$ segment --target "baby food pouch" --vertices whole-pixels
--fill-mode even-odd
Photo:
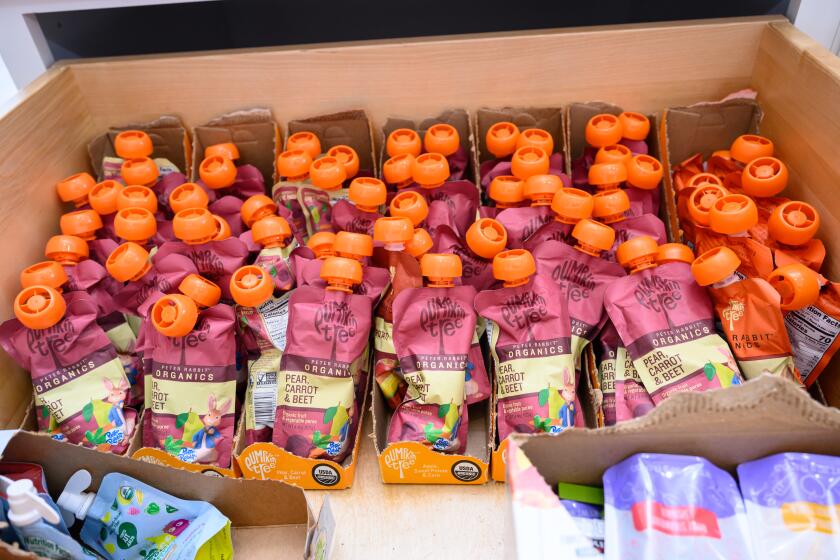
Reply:
[[[528,245],[532,247],[548,240],[559,241],[572,245],[576,242],[571,234],[576,224],[581,220],[590,218],[593,210],[593,197],[588,193],[579,189],[571,188],[564,188],[555,193],[551,203],[551,208],[554,213],[554,219],[548,222],[526,238]]]
[[[607,321],[597,338],[595,344],[595,351],[599,382],[602,395],[602,408],[605,426],[615,425],[616,421],[616,371],[619,366],[618,350],[621,345],[620,338],[612,323]]]
[[[596,352],[599,357],[598,371],[601,376],[601,389],[603,393],[603,407],[606,425],[611,425],[645,415],[655,406],[643,384],[641,379],[617,332],[611,322],[607,321],[598,338]]]
[[[97,493],[85,492],[92,482],[91,474],[81,469],[71,476],[58,500],[59,506],[77,519],[84,520],[80,535],[81,540],[103,557],[110,560],[165,558],[173,560],[190,560],[194,559],[221,560],[234,556],[230,530],[230,521],[208,502],[182,500],[121,473],[115,472],[103,476]]]
[[[150,321],[155,329],[149,329],[151,362],[146,381],[147,399],[145,417],[149,419],[144,428],[144,440],[185,462],[229,466],[235,426],[234,420],[237,372],[234,310],[231,306],[218,303],[221,293],[220,287],[197,275],[189,275],[179,286],[180,294],[166,295],[157,300],[151,310]]]
[[[423,148],[426,153],[432,153],[444,156],[450,170],[449,181],[457,181],[463,179],[469,164],[469,157],[467,151],[461,144],[461,139],[457,130],[454,126],[444,123],[438,123],[429,127],[426,131],[423,138]],[[416,158],[420,153],[412,153]]]
[[[504,288],[479,293],[475,299],[475,310],[491,324],[492,336],[490,342],[496,372],[498,433],[500,442],[511,433],[557,433],[574,425],[574,402],[575,398],[574,359],[571,349],[570,321],[561,288],[547,276],[535,274],[536,268],[532,255],[522,248],[498,253],[493,261],[493,271],[496,278],[504,282]]]
[[[593,218],[612,227],[615,232],[615,240],[612,247],[602,256],[607,260],[615,262],[615,252],[620,244],[634,237],[643,235],[653,238],[658,244],[667,242],[664,223],[653,214],[643,214],[639,216],[625,217],[630,209],[630,201],[625,191],[616,189],[611,191],[604,191],[597,193],[593,196]]]
[[[659,185],[661,181],[663,170],[660,162],[653,157],[645,155],[637,155],[624,162],[596,163],[589,170],[588,182],[598,192],[606,192],[621,189],[622,185],[626,183],[625,193],[629,201],[628,215],[635,217],[647,214],[656,215],[659,209]]]
[[[290,254],[297,246],[297,242],[292,238],[292,243],[286,244],[291,235],[290,227],[287,221],[282,217],[271,215],[254,222],[251,229],[252,239],[262,247],[260,251],[254,260],[254,264],[261,267],[269,273],[273,279],[276,289],[286,291],[292,288],[294,284],[294,278],[292,274],[290,262]]]
[[[692,273],[698,284],[707,287],[729,345],[737,360],[739,368],[746,379],[753,379],[764,373],[780,376],[800,383],[799,375],[794,366],[793,352],[784,324],[779,293],[765,280],[760,278],[742,278],[735,273],[741,263],[733,251],[725,247],[718,247],[699,255],[691,266]]]
[[[584,149],[582,156],[572,161],[573,180],[576,186],[585,185],[588,172],[592,165],[603,161],[603,151],[612,155],[617,153],[624,157],[625,152],[627,158],[637,154],[648,154],[646,139],[650,129],[650,124],[648,119],[640,113],[624,112],[617,116],[612,114],[605,113],[594,115],[587,123],[585,129],[585,138],[587,145]],[[615,161],[615,154],[612,159],[605,161]]]
[[[717,200],[729,194],[720,181],[715,175],[708,173],[696,173],[688,179],[685,186],[678,192],[677,207],[680,225],[683,230],[683,235],[687,243],[696,247],[698,236],[710,235],[710,212]]]
[[[328,283],[327,289],[301,285],[289,298],[289,323],[296,326],[286,332],[286,345],[280,362],[276,413],[272,442],[297,456],[328,459],[340,463],[352,450],[360,415],[354,382],[365,367],[372,309],[371,299],[351,293],[353,286],[361,281],[362,267],[357,261],[340,257],[329,257],[322,266],[321,275]]]
[[[482,191],[489,194],[489,187],[494,179],[500,176],[511,176],[511,159],[517,149],[528,146],[540,147],[549,157],[549,168],[548,173],[560,177],[565,187],[571,186],[571,180],[564,174],[564,159],[562,153],[554,151],[554,141],[550,133],[544,130],[535,128],[525,130],[521,132],[515,124],[505,121],[496,123],[487,130],[486,141],[488,151],[496,157],[482,163],[479,169]]]
[[[611,467],[604,473],[605,521],[605,558],[616,560],[666,558],[745,560],[753,558],[745,506],[733,477],[701,457],[643,453],[634,455]]]
[[[495,218],[499,212],[507,208],[514,208],[518,207],[529,206],[530,202],[525,199],[524,192],[524,181],[512,175],[497,175],[489,182],[489,186],[485,186],[485,191],[487,195],[493,202],[493,206],[481,206],[479,209],[479,218]]]
[[[800,453],[782,453],[739,465],[737,470],[739,481],[745,504],[753,548],[757,558],[797,558],[802,557],[826,559],[840,557],[840,521],[836,513],[840,507],[840,457]]]
[[[421,268],[429,283],[426,287],[404,289],[396,298],[393,305],[393,343],[408,390],[405,397],[392,416],[388,431],[388,442],[411,441],[419,442],[441,452],[460,453],[466,449],[468,416],[465,398],[465,375],[470,347],[475,333],[476,316],[473,307],[475,289],[471,286],[455,286],[453,281],[461,275],[461,262],[458,256],[428,253],[422,258]]]
[[[460,236],[465,235],[468,228],[475,220],[479,205],[478,191],[473,182],[462,180],[448,182],[449,170],[446,158],[439,153],[426,153],[416,158],[413,163],[412,170],[414,180],[417,185],[405,189],[421,194],[428,204],[429,212],[426,220],[428,231],[433,234],[438,225],[448,225]]]
[[[555,216],[552,211],[553,199],[562,188],[562,183],[556,175],[538,174],[526,178],[523,190],[525,197],[531,201],[531,206],[504,209],[497,214],[497,219],[504,227],[508,234],[508,247],[513,248],[523,248],[526,241],[539,230],[549,224]]]
[[[299,201],[307,217],[307,228],[310,235],[323,231],[332,231],[332,206],[340,200],[346,199],[348,195],[348,189],[342,187],[346,177],[345,168],[337,157],[326,156],[315,160],[311,165],[309,170],[312,186],[302,185],[299,191]]]
[[[264,179],[261,172],[254,166],[249,164],[241,165],[235,165],[240,156],[237,146],[232,143],[209,145],[204,152],[204,159],[199,166],[199,176],[202,183],[215,192],[218,199],[228,196],[232,196],[244,200],[253,195],[265,193]]]
[[[389,270],[390,282],[375,310],[374,325],[374,376],[388,406],[392,409],[402,402],[407,388],[393,342],[394,300],[404,290],[423,286],[419,261],[406,252],[406,244],[410,241],[413,234],[413,224],[408,218],[390,217],[378,219],[375,225],[374,238],[384,246],[374,248],[373,265]]]
[[[688,391],[702,391],[741,383],[741,375],[737,364],[726,342],[716,333],[711,303],[705,289],[698,285],[684,263],[674,262],[656,266],[657,248],[655,241],[646,237],[637,237],[622,244],[617,252],[617,259],[631,274],[609,284],[604,295],[604,303],[610,319],[615,326],[653,402],[657,404],[674,393]]]
[[[769,238],[766,243],[774,250],[774,259],[777,267],[799,262],[818,272],[826,256],[825,248],[822,241],[814,238],[819,228],[820,218],[815,208],[807,203],[796,201],[788,201],[777,206],[770,215],[767,222]]]
[[[375,221],[382,216],[379,211],[386,201],[387,195],[385,184],[377,179],[370,177],[361,177],[353,179],[348,190],[348,200],[339,200],[332,208],[332,226],[335,231],[345,231],[372,236]]]
[[[0,345],[22,367],[30,372],[36,398],[49,407],[49,413],[68,442],[120,454],[126,450],[135,425],[136,413],[124,407],[130,386],[125,371],[112,344],[96,321],[97,306],[85,292],[70,292],[63,296],[52,288],[45,286],[31,286],[21,291],[14,302],[16,318],[0,324]]]

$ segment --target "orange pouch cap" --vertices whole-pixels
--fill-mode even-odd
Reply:
[[[686,187],[693,189],[700,187],[707,184],[723,187],[723,183],[719,177],[711,173],[696,173],[690,177],[686,184]]]
[[[221,290],[219,286],[213,282],[195,273],[191,273],[182,280],[178,288],[181,293],[187,296],[202,308],[208,308],[219,303],[221,296]]]
[[[818,273],[800,263],[793,263],[775,269],[768,277],[768,282],[779,294],[781,298],[781,309],[787,311],[799,310],[814,304],[820,296],[820,279]]]
[[[181,294],[172,294],[161,297],[153,306],[151,312],[151,321],[156,330],[165,336],[172,337],[183,337],[190,333],[198,319],[198,308],[195,302],[188,296]]]
[[[539,174],[530,176],[524,181],[523,193],[526,198],[531,201],[531,206],[550,206],[556,193],[563,189],[563,183],[559,176],[548,174]]]
[[[501,175],[493,178],[488,188],[488,195],[496,204],[497,208],[506,208],[515,206],[525,200],[524,189],[524,182],[512,175]]]
[[[45,256],[50,259],[66,265],[73,265],[85,259],[89,258],[89,248],[85,240],[73,235],[58,235],[50,237],[45,247]]]
[[[696,187],[692,192],[689,198],[687,205],[689,216],[694,224],[708,228],[710,221],[710,212],[716,201],[728,195],[728,191],[722,186],[715,184],[704,182]]]
[[[615,223],[625,219],[625,214],[630,208],[630,201],[626,191],[619,189],[599,192],[592,196],[592,216],[605,224]]]
[[[383,165],[383,177],[387,183],[400,186],[409,182],[413,181],[412,175],[412,171],[415,157],[410,154],[400,154],[391,157]]]
[[[176,238],[188,244],[196,244],[205,243],[213,239],[217,233],[217,224],[212,214],[205,208],[190,208],[181,211],[176,214],[173,219],[173,232]]]
[[[374,223],[374,240],[385,244],[387,249],[387,245],[403,245],[411,241],[414,231],[414,225],[410,219],[406,217],[391,216],[377,219]]]
[[[617,144],[623,138],[623,127],[618,117],[611,114],[605,113],[596,115],[589,119],[585,128],[585,138],[587,143],[594,147],[599,148],[613,144]]]
[[[658,246],[655,240],[648,236],[643,235],[632,238],[620,244],[616,251],[616,258],[620,265],[632,273],[646,269],[655,267],[658,254]]]
[[[295,150],[300,149],[305,151],[310,157],[313,160],[321,154],[321,146],[320,141],[317,135],[311,132],[305,131],[301,131],[289,136],[286,143],[286,150]]]
[[[388,136],[386,143],[386,152],[390,158],[405,154],[409,154],[415,157],[421,154],[422,148],[422,142],[417,132],[411,129],[405,128],[400,128],[391,132]]]
[[[308,176],[309,170],[314,160],[307,151],[302,149],[291,149],[283,152],[277,157],[277,171],[280,176],[291,179],[298,179]]]
[[[347,177],[345,167],[336,157],[330,156],[326,156],[316,160],[310,165],[309,174],[313,185],[324,190],[334,190],[340,188]]]
[[[176,188],[170,193],[169,200],[170,209],[176,214],[183,210],[191,208],[207,208],[209,202],[209,198],[205,190],[195,183],[184,183]]]
[[[690,264],[694,261],[695,257],[691,248],[685,244],[679,243],[666,243],[659,246],[657,260],[657,264],[664,264],[672,262],[682,262]]]
[[[106,261],[105,266],[110,275],[117,280],[121,282],[132,281],[138,280],[150,270],[151,266],[149,254],[147,250],[138,244],[133,242],[125,242],[117,247],[109,256]]]
[[[144,208],[153,213],[157,212],[158,206],[157,197],[153,191],[147,187],[136,185],[130,185],[120,190],[117,195],[117,209],[122,210],[128,208]]]
[[[485,259],[490,259],[500,252],[504,250],[507,244],[507,233],[503,225],[495,219],[486,218],[482,218],[473,223],[468,229],[465,236],[468,247],[477,255]]]
[[[619,185],[627,180],[627,166],[617,163],[604,163],[600,164],[593,164],[590,168],[588,174],[588,184],[601,188],[613,187],[617,188]]]
[[[517,149],[528,146],[537,147],[543,150],[548,155],[553,154],[554,143],[552,135],[548,132],[542,129],[536,128],[532,128],[526,130],[521,133],[517,141],[516,147]]]
[[[240,214],[243,221],[250,229],[256,221],[269,216],[275,214],[277,210],[277,205],[271,198],[263,194],[257,194],[250,197],[244,201],[240,209]]]
[[[334,250],[335,234],[331,232],[324,231],[316,233],[310,237],[305,245],[315,253],[316,258],[321,259],[331,256],[335,254]]]
[[[267,247],[282,247],[286,239],[292,235],[290,226],[285,218],[274,215],[270,215],[253,223],[251,232],[254,242]]]
[[[25,268],[20,274],[20,283],[22,288],[38,285],[47,286],[55,289],[60,292],[62,287],[68,280],[66,273],[62,265],[55,261],[50,260],[40,262]]]
[[[321,267],[320,277],[328,283],[327,289],[346,292],[351,292],[353,286],[361,283],[363,275],[362,266],[358,261],[342,257],[337,257],[333,256],[326,259]]]
[[[229,187],[234,184],[237,173],[236,167],[233,161],[223,156],[215,155],[206,158],[202,161],[199,167],[199,176],[203,183],[212,189],[220,189]]]
[[[348,196],[350,200],[359,210],[369,212],[376,212],[379,207],[385,204],[387,197],[387,186],[381,181],[372,177],[357,177],[351,181],[348,191]]]
[[[601,147],[596,154],[594,161],[595,164],[604,163],[616,163],[626,165],[631,159],[633,155],[630,149],[621,144],[614,144],[602,147]]]
[[[786,245],[795,246],[804,245],[814,237],[819,229],[820,221],[819,215],[815,208],[809,204],[799,201],[788,201],[777,206],[771,214],[768,220],[768,229],[770,236],[778,242]]]
[[[771,157],[761,157],[749,162],[742,172],[741,185],[746,194],[755,197],[773,197],[785,189],[789,178],[789,173],[785,164],[779,159]]]
[[[59,198],[64,202],[72,202],[77,206],[83,205],[88,199],[89,193],[97,181],[89,174],[84,172],[72,175],[60,181],[56,184],[56,188]]]
[[[157,225],[153,214],[148,209],[131,207],[120,210],[117,214],[114,221],[115,232],[117,236],[126,241],[134,241],[142,244],[153,238],[157,231]]]
[[[494,278],[503,282],[506,287],[513,287],[525,284],[531,276],[535,274],[536,270],[535,261],[531,253],[524,249],[513,249],[500,252],[493,258],[492,269]]]
[[[88,196],[88,201],[91,207],[100,215],[110,215],[118,211],[117,201],[119,193],[123,189],[123,185],[116,181],[112,180],[106,180],[95,185],[91,190]]]
[[[258,266],[252,265],[247,265],[237,269],[232,276],[230,282],[230,291],[233,298],[236,303],[242,306],[251,307],[256,307],[262,304],[272,296],[274,288],[274,284],[270,274]]]
[[[714,232],[729,235],[747,231],[758,223],[758,212],[755,202],[746,195],[738,194],[730,194],[716,200],[709,213],[709,225]]]
[[[14,301],[14,312],[16,317],[25,327],[35,330],[46,329],[55,325],[62,319],[66,311],[66,303],[62,295],[55,289],[48,286],[36,285],[24,288],[17,295]]]
[[[405,244],[405,249],[411,256],[419,259],[420,258],[431,250],[434,244],[429,232],[422,228],[415,228],[412,239]]]
[[[235,143],[229,142],[225,143],[221,143],[212,145],[205,148],[204,153],[204,158],[215,156],[219,156],[224,157],[232,161],[237,161],[240,157],[240,153]]]
[[[581,220],[591,217],[594,207],[594,200],[592,195],[580,189],[572,188],[565,188],[558,191],[553,197],[551,207],[556,214],[555,219],[560,222],[565,223],[576,223]]]
[[[358,155],[354,149],[347,145],[336,145],[328,150],[327,155],[328,156],[336,158],[344,167],[345,171],[345,178],[349,179],[354,177],[358,174],[360,166],[360,161]]]
[[[151,159],[147,157],[135,158],[125,160],[122,164],[121,169],[121,175],[123,180],[126,185],[152,185],[157,182],[159,175],[159,171],[155,162]]]
[[[615,241],[615,232],[610,226],[585,218],[577,222],[572,231],[572,236],[578,243],[576,248],[587,254],[594,256],[599,256],[601,252],[609,250],[613,245]]]
[[[394,197],[389,205],[390,215],[396,217],[408,218],[415,227],[424,221],[428,215],[429,211],[428,204],[425,199],[421,194],[414,191],[403,191]]]
[[[150,157],[153,152],[153,144],[151,138],[146,132],[139,130],[126,130],[117,134],[114,140],[114,148],[117,156],[123,159],[129,159]]]
[[[458,131],[451,125],[443,123],[439,123],[428,128],[424,136],[424,147],[427,153],[437,153],[446,156],[454,154],[460,146],[460,137]]]
[[[644,115],[637,112],[629,112],[625,111],[620,114],[618,118],[623,130],[622,137],[631,140],[638,141],[642,141],[647,138],[650,131],[650,120]]]
[[[86,241],[94,240],[97,231],[103,227],[101,219],[98,213],[90,209],[79,210],[63,214],[60,219],[60,228],[63,235],[74,235]]]
[[[656,158],[644,154],[640,154],[633,157],[626,166],[627,180],[627,184],[640,189],[649,190],[657,189],[663,177],[663,168],[660,162]]]
[[[212,241],[220,241],[228,238],[232,236],[232,231],[229,224],[226,219],[216,214],[212,214],[214,220],[216,224],[216,231]]]
[[[774,147],[772,141],[767,138],[758,135],[750,134],[746,134],[738,137],[734,140],[730,147],[729,152],[730,157],[741,164],[745,164],[759,157],[772,157],[774,153]]]
[[[420,260],[421,274],[429,279],[430,283],[442,285],[451,284],[453,279],[461,277],[462,273],[462,263],[460,257],[454,254],[426,253]]]
[[[698,284],[702,286],[708,286],[724,280],[733,274],[741,264],[741,261],[734,251],[727,247],[723,246],[718,246],[707,251],[698,256],[691,264],[691,272]]]
[[[541,148],[530,146],[525,146],[516,150],[511,160],[511,173],[519,179],[525,180],[534,175],[541,175],[548,174],[550,167],[550,162],[547,154]]]
[[[493,124],[488,130],[485,136],[485,141],[489,152],[497,158],[502,158],[510,155],[515,152],[520,134],[519,128],[512,122],[501,121]]]
[[[422,154],[414,159],[412,166],[412,176],[414,181],[421,186],[425,188],[433,188],[441,185],[447,180],[450,175],[450,171],[448,163],[445,156],[439,153],[433,152]]]
[[[373,238],[369,235],[344,231],[336,233],[333,245],[333,251],[339,256],[347,258],[352,258],[360,261],[365,257],[369,257],[373,255]]]

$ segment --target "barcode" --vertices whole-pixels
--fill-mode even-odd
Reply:
[[[251,394],[254,416],[255,425],[273,426],[276,413],[277,377],[277,372],[259,372],[255,374],[255,382],[252,387]]]

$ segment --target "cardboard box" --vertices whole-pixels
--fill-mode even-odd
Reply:
[[[199,179],[199,167],[204,158],[205,147],[220,143],[231,142],[237,146],[241,157],[235,163],[239,165],[252,165],[261,171],[267,188],[275,182],[275,160],[282,142],[279,125],[275,121],[270,109],[264,108],[254,108],[225,114],[208,121],[205,125],[194,127],[192,131],[193,143],[191,176],[193,182]]]
[[[600,486],[604,470],[637,452],[700,455],[733,474],[738,464],[781,452],[800,452],[840,455],[840,410],[819,404],[793,383],[776,377],[763,376],[759,379],[730,388],[702,393],[681,393],[668,399],[644,417],[600,430],[568,430],[556,436],[515,436],[511,438],[508,478],[517,559],[557,558],[566,544],[563,533],[554,529],[563,519],[565,511],[555,493],[557,482]]]
[[[322,152],[326,153],[331,148],[338,145],[347,145],[353,148],[358,155],[360,164],[358,176],[375,176],[376,165],[372,127],[368,117],[364,110],[351,110],[322,115],[300,119],[291,120],[287,126],[287,137],[298,132],[307,131],[317,135],[321,144]]]
[[[96,490],[103,476],[112,472],[118,472],[141,480],[163,491],[184,499],[209,501],[231,520],[236,557],[297,559],[312,557],[315,551],[314,543],[321,539],[328,554],[334,538],[335,521],[327,504],[322,507],[319,515],[314,515],[302,490],[293,486],[276,482],[248,481],[212,476],[199,477],[189,472],[105,453],[97,453],[87,449],[53,440],[47,436],[25,432],[0,431],[0,459],[36,463],[43,466],[51,496],[56,499],[73,473],[83,468],[91,473],[93,480],[91,490]],[[0,541],[0,558],[14,554],[9,546]],[[37,558],[27,554],[22,558]]]

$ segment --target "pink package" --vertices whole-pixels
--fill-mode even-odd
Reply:
[[[127,449],[136,421],[136,412],[124,407],[129,387],[124,369],[111,342],[96,322],[97,306],[85,292],[71,292],[63,296],[51,288],[40,286],[26,288],[16,297],[15,310],[18,319],[12,319],[0,325],[0,345],[22,367],[30,372],[37,401],[49,407],[49,416],[56,421],[64,439],[72,443],[120,454]]]
[[[505,286],[497,290],[485,291],[476,296],[475,307],[478,313],[488,321],[492,335],[490,342],[496,367],[498,436],[501,442],[511,433],[556,433],[574,425],[575,388],[574,381],[574,358],[571,352],[570,320],[560,287],[547,276],[535,274],[534,259],[528,251],[518,249],[499,253],[494,260],[495,275],[505,281]]]
[[[506,176],[511,175],[511,156],[486,161],[481,164],[479,169],[482,191],[486,193],[492,180],[499,176]],[[564,158],[562,153],[556,152],[549,155],[549,167],[548,174],[554,175],[560,177],[563,183],[564,187],[570,187],[572,183],[571,179],[567,176],[564,170]]]
[[[599,359],[598,369],[601,380],[601,388],[603,395],[603,406],[605,425],[609,426],[621,422],[642,416],[654,408],[654,404],[646,390],[629,355],[612,323],[608,321],[599,335],[597,348]]]
[[[348,200],[338,200],[333,207],[331,218],[333,230],[337,232],[345,231],[373,236],[374,222],[383,215],[379,211],[386,201],[387,193],[386,185],[380,180],[370,177],[356,177],[350,184],[348,191]]]
[[[215,191],[217,198],[232,196],[244,200],[256,194],[265,194],[265,183],[262,173],[254,165],[246,164],[237,166],[234,162],[239,158],[239,151],[235,144],[230,143],[208,146],[204,153],[205,157],[199,166],[199,184]]]
[[[296,327],[287,331],[285,349],[281,359],[278,380],[277,408],[272,439],[273,443],[300,457],[322,458],[340,462],[352,451],[360,414],[354,380],[360,377],[369,340],[372,310],[372,299],[347,292],[361,278],[361,265],[349,259],[332,257],[324,263],[322,273],[330,284],[326,289],[313,286],[303,286],[292,292],[289,301],[289,323]]]
[[[308,236],[306,215],[298,198],[298,192],[302,186],[295,183],[281,182],[273,187],[272,192],[272,198],[278,206],[278,214],[284,217],[288,220],[293,232],[297,238],[298,232],[302,238],[298,242],[302,244]],[[280,213],[280,209],[284,209],[289,212],[289,216],[284,216]]]
[[[592,217],[612,227],[616,233],[614,245],[603,256],[608,260],[615,262],[615,252],[620,244],[629,239],[642,235],[652,237],[658,244],[667,243],[664,223],[657,217],[649,213],[627,217],[631,209],[631,202],[628,194],[629,190],[613,189],[613,190],[597,192],[593,197],[593,206]]]
[[[209,204],[208,208],[211,213],[224,219],[228,224],[230,228],[230,235],[233,237],[238,237],[245,231],[246,227],[241,218],[240,211],[243,203],[243,199],[230,195],[226,195]]]
[[[408,385],[406,396],[393,415],[388,430],[388,442],[411,441],[419,442],[441,452],[460,453],[466,449],[468,417],[465,395],[465,372],[469,358],[470,347],[475,334],[476,315],[473,306],[476,293],[472,286],[454,286],[453,280],[460,275],[460,260],[457,256],[428,253],[421,261],[422,274],[429,278],[429,287],[404,289],[395,299],[393,309],[394,316],[393,339],[403,376]]]
[[[419,193],[425,198],[429,211],[428,215],[425,221],[426,227],[433,236],[437,227],[443,225],[450,227],[460,236],[465,235],[468,228],[475,220],[479,204],[478,191],[473,183],[463,180],[447,182],[433,188],[426,188],[422,186],[408,187],[402,191],[411,191]]]

